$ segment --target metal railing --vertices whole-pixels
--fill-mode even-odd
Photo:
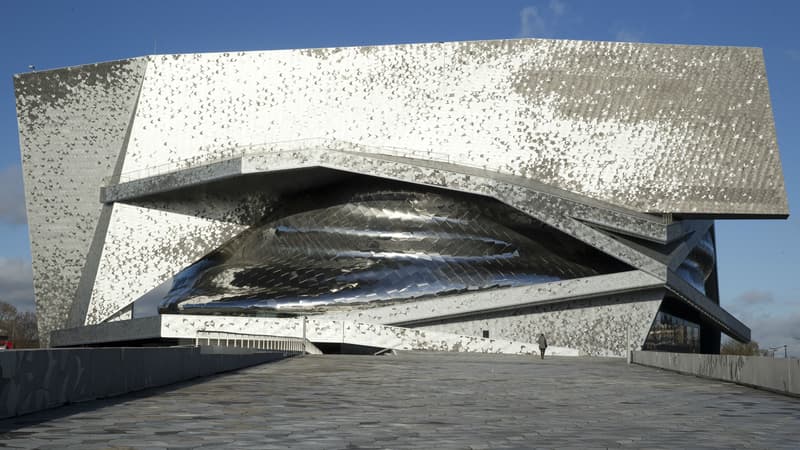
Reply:
[[[256,144],[233,146],[222,146],[218,147],[204,146],[199,147],[200,155],[167,162],[154,166],[149,166],[144,168],[121,173],[117,183],[112,183],[111,177],[104,180],[106,185],[123,183],[141,179],[189,169],[193,169],[239,158],[248,155],[267,153],[275,153],[283,151],[305,151],[319,148],[321,143],[325,142],[325,138],[306,138],[294,140],[278,141]]]
[[[199,346],[204,343],[207,345],[214,345],[222,347],[229,347],[258,350],[284,352],[306,353],[306,339],[293,337],[242,333],[224,331],[208,330],[197,330],[195,340],[195,346]]]
[[[321,149],[333,151],[358,151],[393,156],[413,158],[423,158],[435,161],[446,162],[451,162],[450,157],[447,153],[441,152],[417,150],[391,146],[373,146],[355,143],[332,138],[322,138],[316,137],[245,145],[216,147],[208,146],[201,146],[198,150],[203,154],[121,173],[118,181],[114,184],[109,176],[104,179],[105,185],[118,184],[189,169],[194,169],[250,155],[279,154],[288,151],[292,152],[317,150]],[[471,165],[476,168],[487,169],[487,166]],[[500,166],[488,170],[501,171]]]
[[[325,150],[334,151],[357,151],[382,155],[419,159],[424,159],[438,162],[455,163],[447,153],[428,150],[421,150],[390,146],[377,146],[355,143],[332,138],[305,138],[296,140],[278,141],[229,147],[229,146],[215,148],[210,146],[202,146],[198,149],[204,154],[121,173],[117,183],[112,183],[110,176],[104,179],[106,185],[124,183],[136,180],[205,166],[239,158],[247,155],[278,154],[288,151],[294,152],[299,151]],[[458,161],[458,165],[497,172],[514,169],[511,164],[499,165],[485,164],[481,165]]]

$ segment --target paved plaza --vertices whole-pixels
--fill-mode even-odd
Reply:
[[[395,356],[326,355],[296,358],[210,378],[101,401],[83,403],[0,422],[0,447],[51,448],[307,448],[311,449],[406,448],[440,449],[461,448],[800,448],[800,400],[740,386],[626,364],[623,360],[592,358],[552,358],[543,360],[519,356],[440,353],[401,353]]]

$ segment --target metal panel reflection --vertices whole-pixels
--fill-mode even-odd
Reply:
[[[369,190],[345,188],[284,201],[282,210],[274,211],[262,224],[243,233],[176,276],[171,290],[160,308],[161,312],[220,312],[304,311],[344,304],[401,300],[473,290],[541,283],[626,270],[627,266],[496,201],[455,193],[415,191],[395,187]]]
[[[705,295],[706,294],[705,285],[715,266],[715,249],[712,237],[709,231],[692,251],[683,263],[676,269],[676,273],[696,289]]]

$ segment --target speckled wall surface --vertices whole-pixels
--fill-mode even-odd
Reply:
[[[604,296],[639,290],[649,290],[663,288],[663,281],[641,271],[628,271],[624,272],[523,286],[476,291],[468,291],[446,296],[421,299],[409,301],[360,305],[343,305],[339,308],[329,308],[324,315],[325,319],[347,320],[405,326],[415,326],[437,320],[442,320],[468,316],[475,317],[481,315],[512,311],[539,305],[572,301],[577,298]]]
[[[268,192],[210,192],[199,190],[186,192],[179,196],[167,196],[143,198],[129,204],[115,203],[104,240],[98,267],[90,296],[76,299],[78,315],[84,319],[80,324],[93,324],[108,320],[122,320],[130,317],[130,304],[181,270],[215,249],[262,217],[272,205],[274,199]]]
[[[595,299],[589,299],[521,309],[510,313],[495,314],[473,319],[461,320],[456,319],[438,324],[422,325],[421,329],[450,333],[480,336],[483,330],[489,330],[489,337],[535,343],[539,333],[544,333],[549,345],[576,348],[583,354],[599,356],[624,356],[629,332],[633,349],[640,350],[661,303],[664,291],[647,291],[634,294],[618,295]]]
[[[401,350],[448,351],[491,353],[524,354],[534,353],[538,350],[527,341],[516,341],[500,338],[486,339],[476,335],[463,335],[432,330],[405,328],[345,320],[330,320],[322,318],[308,318],[306,324],[306,338],[313,342],[332,343],[343,343]],[[164,315],[161,319],[161,336],[175,338],[195,338],[197,331],[219,331],[255,335],[272,335],[294,337],[303,337],[303,318],[240,317],[230,316]],[[554,353],[564,356],[578,356],[578,350],[562,345],[553,345]]]
[[[124,172],[205,155],[238,146],[312,137],[333,137],[362,144],[440,152],[459,163],[494,167],[570,191],[641,211],[764,214],[784,215],[788,212],[761,49],[747,48],[525,39],[302,50],[151,56],[149,61],[124,168]]]
[[[633,266],[666,280],[666,264],[618,242],[613,238],[571,217],[589,218],[594,222],[617,224],[616,228],[630,233],[655,239],[664,238],[666,226],[655,218],[591,207],[579,202],[536,191],[525,185],[514,184],[514,180],[497,180],[494,172],[471,170],[467,173],[451,171],[459,168],[452,165],[437,165],[426,167],[424,161],[379,157],[363,152],[334,151],[323,148],[312,147],[301,151],[281,152],[271,149],[241,158],[241,170],[243,174],[278,174],[282,171],[322,166],[345,171],[351,171],[398,180],[482,194],[496,198],[545,222]],[[128,200],[138,205],[215,219],[232,220],[225,215],[232,209],[219,201],[213,202],[207,198],[177,199],[173,194],[171,200],[165,199],[156,203]],[[187,254],[202,256],[192,241],[175,236],[169,243],[171,250],[161,255]],[[135,275],[115,278],[114,286],[138,292],[142,279]],[[99,306],[107,301],[101,299],[97,306],[111,314],[123,306],[115,294],[109,297],[110,306]],[[151,190],[161,191],[160,177],[149,179],[139,192],[139,196]],[[174,185],[183,178],[183,172],[174,172],[162,176],[167,184]],[[249,200],[250,208],[263,211],[271,201],[267,198],[257,201]],[[186,266],[185,258],[179,258],[169,265],[176,272]],[[130,247],[123,259],[139,260],[135,247]],[[190,182],[197,183],[195,169],[188,169]],[[127,195],[135,195],[136,189],[132,186]],[[213,179],[217,175],[208,172],[207,176]],[[264,178],[264,183],[270,185],[270,178]],[[264,205],[260,210],[252,205]],[[304,172],[295,172],[300,178]],[[163,280],[171,275],[164,273]],[[206,248],[206,253],[214,248]],[[125,300],[133,301],[135,297]],[[239,220],[235,223],[246,223]]]
[[[134,109],[146,62],[143,58],[19,75],[14,79],[17,102],[17,109],[34,277],[34,285],[40,334],[44,343],[48,341],[50,331],[65,326],[75,293],[100,216],[101,204],[97,199],[104,177],[112,176],[125,140]]]
[[[19,75],[15,82],[41,335],[65,326],[71,312],[73,325],[129,318],[131,302],[256,220],[276,199],[268,190],[226,194],[201,189],[212,181],[303,168],[310,172],[294,172],[301,186],[303,173],[319,175],[322,167],[492,196],[670,285],[670,273],[694,245],[693,226],[678,226],[650,213],[695,213],[785,216],[788,212],[763,60],[760,49],[542,40],[525,39],[351,48],[158,56]],[[543,311],[522,320],[543,326],[612,320],[611,313],[650,323],[657,300],[643,299],[638,303],[592,305],[565,312]],[[741,329],[745,327],[714,304],[710,314]],[[526,336],[512,317],[494,327]],[[687,302],[706,306],[711,300],[695,292],[685,295]],[[198,189],[195,197],[180,198],[177,189]],[[609,353],[617,352],[618,342],[608,338],[603,344]],[[643,246],[623,236],[643,238],[654,243]],[[101,192],[105,176],[113,181]],[[674,282],[673,290],[691,289]]]
[[[122,204],[115,204],[105,241],[100,262],[85,321],[86,325],[102,322],[166,280],[179,270],[189,265],[246,228],[238,224],[207,219],[190,215],[179,214]]]

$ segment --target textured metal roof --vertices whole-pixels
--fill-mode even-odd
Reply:
[[[320,49],[150,56],[124,167],[127,171],[238,146],[312,137],[330,137],[373,146],[390,146],[448,154],[449,160],[475,166],[486,166],[642,212],[726,215],[787,215],[788,209],[761,49],[747,48],[527,39]]]

